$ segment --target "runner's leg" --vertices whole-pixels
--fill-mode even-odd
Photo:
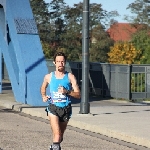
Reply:
[[[60,142],[64,141],[63,140],[63,136],[67,126],[68,122],[60,122],[59,125],[60,123],[61,136],[61,141]]]
[[[50,113],[48,113],[49,118],[52,131],[53,137],[53,144],[50,146],[50,150],[61,150],[60,144],[61,136],[61,132],[59,123],[59,119],[58,116],[54,115]]]
[[[59,120],[58,116],[54,115],[50,113],[48,114],[49,118],[51,127],[53,135],[53,142],[59,142],[61,139],[61,131],[60,127]]]

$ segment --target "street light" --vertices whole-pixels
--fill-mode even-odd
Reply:
[[[89,0],[84,0],[83,7],[83,17],[82,34],[82,80],[81,95],[82,93],[81,97],[80,112],[78,113],[83,114],[88,114],[90,110],[89,99],[89,75],[88,77],[89,73]]]

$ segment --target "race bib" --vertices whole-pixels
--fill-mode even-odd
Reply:
[[[64,94],[57,92],[53,92],[52,97],[53,102],[66,102],[67,100],[66,94],[65,96]]]

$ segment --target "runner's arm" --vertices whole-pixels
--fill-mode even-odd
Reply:
[[[40,91],[43,101],[46,102],[48,100],[48,96],[46,96],[46,89],[48,85],[49,74],[48,74],[46,75],[45,76],[43,82],[41,86]]]
[[[75,98],[80,99],[81,95],[80,96],[80,91],[79,87],[77,83],[77,81],[74,75],[70,73],[69,76],[70,81],[72,85],[73,90],[69,91],[67,94]]]

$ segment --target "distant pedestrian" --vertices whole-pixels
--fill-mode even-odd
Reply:
[[[77,81],[75,77],[72,73],[65,71],[66,57],[64,53],[62,52],[57,52],[54,56],[54,62],[56,69],[55,71],[50,73],[50,74],[45,75],[41,88],[41,93],[43,101],[46,102],[48,101],[48,105],[46,108],[50,122],[51,127],[53,135],[53,143],[50,147],[50,150],[61,150],[61,148],[60,144],[63,140],[63,135],[66,128],[69,120],[71,117],[72,112],[71,101],[71,97],[75,98],[80,99],[80,92],[79,87],[77,83]],[[46,88],[49,86],[50,93],[48,97],[46,94]]]

